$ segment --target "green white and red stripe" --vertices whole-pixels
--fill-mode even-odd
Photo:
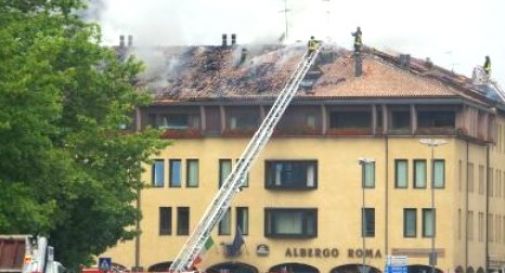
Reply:
[[[194,266],[200,263],[203,259],[203,257],[208,250],[214,245],[214,241],[213,241],[212,237],[209,236],[209,237],[206,241],[204,246],[197,257],[195,259],[193,263],[193,267]]]

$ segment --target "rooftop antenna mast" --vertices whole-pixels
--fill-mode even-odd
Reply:
[[[288,37],[288,27],[289,29],[288,22],[288,12],[292,11],[289,8],[288,10],[288,5],[287,0],[284,0],[284,9],[279,12],[284,12],[285,30],[283,40],[286,41],[287,41]]]
[[[331,0],[321,0],[326,3],[326,12],[325,10],[326,16],[326,20],[327,36],[326,38],[328,43],[331,43],[331,39],[330,28],[329,26],[331,25]]]

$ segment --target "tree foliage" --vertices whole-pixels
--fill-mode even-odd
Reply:
[[[76,12],[84,7],[82,0],[0,0],[0,233],[35,234],[47,234],[56,249],[56,258],[69,268],[76,268],[81,264],[90,263],[93,256],[99,254],[119,240],[131,238],[133,234],[131,227],[140,216],[135,204],[136,194],[142,184],[140,180],[141,162],[146,162],[149,156],[166,145],[156,131],[130,132],[120,129],[120,124],[129,124],[134,109],[149,102],[146,92],[134,87],[136,76],[142,68],[141,63],[132,58],[121,61],[113,50],[100,46],[100,30],[97,25],[86,23],[79,19]]]

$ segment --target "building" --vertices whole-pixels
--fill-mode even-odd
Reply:
[[[368,48],[359,56],[342,49],[328,47],[323,50],[317,62],[306,76],[298,93],[279,124],[273,137],[252,168],[241,192],[237,194],[227,215],[212,234],[214,243],[198,267],[209,272],[312,272],[331,273],[358,272],[361,264],[374,272],[383,272],[387,255],[407,255],[410,272],[430,272],[429,259],[433,242],[437,258],[436,272],[482,273],[487,269],[504,271],[505,263],[505,94],[494,84],[483,78],[479,71],[470,79],[408,55],[393,55]],[[223,36],[223,46],[179,47],[159,49],[159,59],[165,61],[145,80],[154,85],[157,92],[154,104],[139,110],[135,118],[137,131],[150,126],[164,129],[164,136],[174,140],[173,144],[154,157],[153,166],[146,166],[145,179],[146,189],[142,190],[138,204],[143,214],[139,227],[142,233],[136,240],[121,243],[104,254],[121,266],[147,271],[165,271],[178,252],[261,121],[306,49],[302,46],[288,47],[279,46],[247,47],[228,43]],[[237,256],[225,251],[237,234],[238,225],[245,240]],[[442,139],[446,144],[432,148],[419,141],[426,138]],[[358,164],[361,158],[372,159],[370,163]]]

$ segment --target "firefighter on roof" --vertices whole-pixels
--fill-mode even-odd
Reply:
[[[358,53],[361,51],[362,43],[362,32],[359,26],[358,25],[356,32],[351,33],[354,38],[354,50],[357,54]]]
[[[488,56],[485,57],[485,62],[483,66],[484,72],[485,72],[487,76],[489,76],[491,72],[491,64],[490,57]]]
[[[319,44],[317,40],[315,40],[314,36],[311,36],[309,41],[308,42],[308,50],[309,56],[317,50]]]

